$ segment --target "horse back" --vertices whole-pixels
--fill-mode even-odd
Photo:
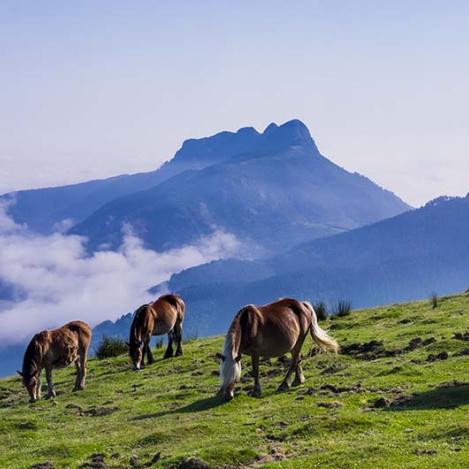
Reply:
[[[311,324],[311,314],[301,302],[292,298],[282,298],[270,304],[259,307],[259,309],[267,321],[272,321],[282,325],[291,327],[292,323],[296,323],[302,333],[307,333]]]
[[[239,315],[240,330],[242,335],[241,342],[241,349],[249,353],[257,352],[261,355],[268,356],[279,356],[291,350],[297,342],[299,338],[304,336],[308,332],[310,325],[310,321],[304,307],[299,301],[292,299],[282,299],[273,303],[262,306],[249,306],[240,311]]]
[[[158,298],[150,307],[155,313],[156,322],[173,327],[176,322],[180,322],[184,319],[185,309],[185,305],[183,301],[179,296],[172,294],[164,295]]]
[[[90,326],[86,323],[82,321],[73,321],[64,325],[62,329],[68,330],[72,334],[76,335],[78,346],[88,348],[91,341],[92,334],[92,330]]]
[[[155,304],[159,302],[161,303],[165,302],[168,304],[177,311],[179,320],[183,320],[185,315],[185,304],[183,300],[179,295],[175,294],[168,294],[160,297]]]

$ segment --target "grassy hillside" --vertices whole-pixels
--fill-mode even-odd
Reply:
[[[24,467],[48,462],[55,467],[202,467],[180,463],[192,457],[204,461],[212,466],[314,467],[406,468],[469,467],[469,294],[441,299],[434,310],[429,302],[389,306],[356,312],[349,316],[323,322],[344,348],[340,356],[315,355],[303,360],[306,384],[283,394],[275,393],[286,365],[276,360],[262,364],[263,398],[257,399],[245,395],[252,382],[244,377],[234,401],[222,405],[214,396],[218,381],[215,354],[221,347],[222,338],[199,340],[186,345],[184,357],[163,361],[159,350],[157,363],[140,372],[130,371],[126,357],[91,362],[87,389],[80,393],[71,393],[74,369],[69,368],[55,374],[58,399],[30,405],[17,377],[0,381],[0,467]],[[243,376],[248,376],[248,360],[243,359]]]

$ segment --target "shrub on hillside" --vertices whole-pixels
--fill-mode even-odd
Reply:
[[[435,292],[431,294],[430,301],[432,308],[434,309],[438,307],[438,303],[439,299],[437,294]]]
[[[343,300],[339,300],[333,308],[332,311],[332,315],[334,316],[341,317],[349,316],[352,310],[351,302],[349,301]]]
[[[119,356],[127,353],[128,349],[126,343],[122,338],[116,337],[110,337],[104,336],[101,340],[96,349],[95,355],[98,359],[102,359]]]
[[[328,314],[327,311],[327,307],[324,301],[319,301],[314,305],[314,309],[316,313],[318,320],[323,320],[327,319]]]

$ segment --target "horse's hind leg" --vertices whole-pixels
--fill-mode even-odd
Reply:
[[[46,396],[46,399],[52,398],[56,397],[56,394],[52,380],[52,368],[48,367],[46,367],[46,377],[48,389],[48,392]]]
[[[290,365],[286,375],[284,379],[279,387],[277,391],[280,392],[286,391],[290,389],[290,378],[293,371],[297,372],[298,368],[299,364],[301,348],[306,336],[305,336],[298,340],[295,346],[292,351],[292,357]]]
[[[305,381],[301,364],[301,355],[300,353],[298,360],[297,366],[295,370],[295,378],[292,384],[292,386],[297,386],[303,384]]]
[[[168,358],[172,357],[174,352],[173,349],[174,332],[172,331],[171,330],[168,334],[168,345],[165,353],[163,358],[165,359]]]
[[[177,346],[175,356],[181,356],[182,354],[182,323],[180,322],[175,325],[175,339],[177,343]]]
[[[251,393],[249,394],[253,397],[261,397],[261,388],[259,378],[259,356],[257,355],[252,355],[252,375],[254,379],[254,387]]]

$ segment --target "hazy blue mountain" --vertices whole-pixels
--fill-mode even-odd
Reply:
[[[260,247],[268,252],[282,251],[304,241],[337,233],[401,213],[410,207],[391,193],[382,189],[363,176],[348,172],[323,157],[319,152],[305,125],[296,119],[279,126],[271,123],[262,134],[249,127],[234,133],[224,132],[213,137],[185,142],[173,161],[197,161],[201,168],[180,173],[149,189],[112,200],[76,226],[69,232],[89,237],[91,250],[103,245],[117,248],[122,241],[122,226],[128,223],[148,247],[160,250],[177,247],[194,241],[218,228],[232,233],[247,245]]]
[[[49,233],[57,229],[57,225],[66,220],[72,220],[75,224],[81,221],[100,207],[113,199],[150,188],[182,172],[189,170],[197,170],[244,152],[253,147],[253,141],[259,134],[252,128],[241,129],[236,133],[222,132],[209,138],[186,140],[173,158],[154,171],[129,175],[122,175],[110,178],[57,187],[20,191],[0,196],[0,200],[16,200],[9,209],[9,213],[17,223],[25,223],[33,230],[44,233]]]
[[[225,329],[234,313],[244,304],[253,303],[262,304],[283,296],[291,296],[316,301],[321,299],[333,305],[339,299],[350,300],[354,306],[359,307],[398,302],[427,297],[433,292],[445,294],[461,291],[469,287],[469,194],[464,198],[442,198],[434,200],[421,209],[409,211],[393,218],[327,238],[319,239],[302,244],[287,252],[268,259],[251,261],[220,261],[189,269],[173,276],[164,288],[180,293],[187,303],[189,324],[196,325],[202,335],[221,332]],[[156,292],[162,287],[155,287],[152,291]]]

